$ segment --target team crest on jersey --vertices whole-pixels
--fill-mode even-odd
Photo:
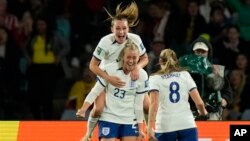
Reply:
[[[110,133],[110,128],[108,127],[103,127],[102,130],[102,134],[106,136],[107,135]]]
[[[130,85],[131,88],[135,87],[135,81],[131,80]]]
[[[103,50],[102,48],[98,47],[97,48],[97,54],[100,55]]]

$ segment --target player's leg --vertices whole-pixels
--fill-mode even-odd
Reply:
[[[145,94],[143,103],[144,117],[146,124],[147,126],[148,122],[148,116],[150,103],[150,99],[148,94]]]
[[[125,137],[121,138],[121,141],[137,141],[137,137],[133,136],[128,136],[130,137]]]
[[[96,99],[94,103],[94,106],[92,110],[91,111],[90,115],[88,119],[87,126],[87,131],[85,137],[85,138],[91,139],[92,137],[93,132],[97,124],[103,110],[105,102],[105,92],[104,89]],[[88,141],[89,140],[85,139],[84,141]]]

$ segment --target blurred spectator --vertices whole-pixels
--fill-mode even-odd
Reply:
[[[17,33],[18,23],[18,18],[14,15],[11,14],[7,12],[7,0],[0,0],[0,26],[3,26],[7,28],[11,33],[15,40],[16,41],[18,37]]]
[[[189,44],[197,38],[198,38],[201,33],[205,33],[207,25],[205,20],[203,16],[199,13],[199,3],[195,0],[189,0],[186,7],[186,13],[183,15],[181,25],[179,28],[183,29],[180,31],[183,31],[182,36],[178,37],[180,38],[184,44],[185,48],[184,49],[186,49],[186,47],[189,47]],[[192,49],[188,48],[187,49],[187,51],[191,53],[192,51]]]
[[[241,115],[240,110],[240,106],[239,104],[241,100],[240,98],[245,86],[246,77],[244,73],[241,70],[235,69],[231,71],[229,75],[229,81],[232,88],[233,96],[233,101],[231,105],[230,104],[228,110],[226,111],[228,112],[224,112],[224,116],[223,114],[225,120],[239,120]]]
[[[18,36],[19,34],[18,41],[19,45],[22,49],[23,47],[24,49],[25,43],[27,39],[30,35],[32,33],[33,27],[33,22],[34,20],[30,11],[29,12],[28,10],[24,12],[20,21],[18,29]]]
[[[31,111],[33,114],[35,119],[51,119],[52,115],[52,103],[53,97],[57,83],[60,78],[64,77],[64,75],[61,64],[62,60],[64,60],[69,51],[69,44],[62,38],[56,34],[54,29],[52,28],[53,26],[47,18],[46,16],[41,16],[36,19],[34,23],[34,28],[32,33],[28,40],[27,45],[25,49],[26,56],[30,64],[28,72],[29,88],[28,92],[29,96],[29,102]]]
[[[83,102],[90,91],[94,85],[96,81],[96,76],[89,68],[87,63],[82,69],[82,76],[81,80],[76,81],[71,88],[66,104],[66,108],[61,118],[63,120],[72,120],[76,118],[75,113],[78,111],[76,110],[82,107]],[[88,112],[92,111],[91,110],[91,108],[90,108]],[[89,117],[86,117],[86,121],[87,119]]]
[[[208,24],[207,34],[208,32],[209,34],[211,39],[210,41],[213,45],[216,41],[217,42],[223,38],[226,34],[226,27],[231,24],[224,14],[224,7],[222,5],[218,4],[212,7],[210,14],[210,20]]]
[[[238,26],[240,30],[240,35],[244,40],[249,41],[250,41],[250,17],[250,0],[226,0],[226,1],[229,5],[229,6],[233,8],[234,12],[238,14],[237,15],[236,23]]]
[[[244,74],[245,78],[245,85],[240,96],[240,103],[239,101],[240,112],[243,113],[246,109],[250,109],[249,99],[250,97],[250,85],[249,64],[249,60],[248,56],[244,53],[239,53],[236,58],[235,63],[236,64],[235,68],[240,71],[240,72]]]
[[[243,113],[244,113],[245,110],[249,110],[250,109],[250,105],[249,101],[250,97],[250,77],[248,76],[246,76],[244,91],[243,89],[240,99],[240,104],[239,102],[240,108],[240,112]]]
[[[153,23],[151,31],[151,37],[152,41],[155,40],[161,40],[165,42],[166,46],[172,46],[177,43],[178,35],[179,28],[178,27],[179,22],[178,17],[180,17],[176,15],[171,8],[172,5],[169,3],[165,1],[161,0],[150,0],[148,4],[148,15],[152,17]]]
[[[250,71],[249,68],[249,57],[244,53],[241,53],[237,54],[235,61],[235,68],[240,70],[241,71],[246,75],[246,77],[250,76],[249,71]]]
[[[226,6],[224,2],[222,1],[224,0],[204,0],[204,3],[201,4],[199,8],[200,9],[200,13],[205,19],[208,24],[210,20],[210,14],[211,10],[214,6],[219,4],[219,5],[223,6],[223,12],[226,18],[231,18],[231,14],[229,10]]]
[[[21,56],[21,53],[20,48],[18,48],[9,31],[7,28],[1,26],[0,29],[0,111],[1,111],[3,107],[4,116],[0,118],[8,119],[12,119],[15,117],[12,115],[14,111],[17,111],[17,106],[15,108],[11,108],[15,105],[17,105],[18,99],[19,93],[20,77],[19,60]]]
[[[237,26],[232,25],[226,28],[226,36],[221,40],[218,43],[214,44],[214,56],[218,59],[220,64],[224,65],[226,68],[230,70],[235,67],[235,62],[237,54],[241,52],[248,53],[249,51],[249,49],[246,42],[242,39],[241,40],[239,30]]]
[[[157,67],[159,61],[159,57],[162,50],[166,49],[166,47],[165,42],[160,40],[157,40],[152,42],[150,48],[151,46],[151,49],[149,53],[148,54],[149,62],[147,66],[147,70],[148,74],[152,74],[152,73],[157,71],[158,68]]]
[[[27,10],[31,11],[32,16],[36,19],[36,18],[45,13],[48,7],[48,4],[46,0],[28,0],[29,2],[29,9]],[[49,13],[50,15],[54,13]]]

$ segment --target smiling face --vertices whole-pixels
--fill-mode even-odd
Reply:
[[[125,48],[123,59],[123,69],[125,74],[127,74],[133,70],[134,70],[136,66],[138,61],[139,61],[139,54],[138,50],[134,50],[127,48],[126,50]]]
[[[114,20],[112,23],[111,31],[115,34],[115,40],[120,44],[124,43],[125,42],[127,38],[127,34],[129,31],[128,21],[125,19],[121,19],[123,20]]]

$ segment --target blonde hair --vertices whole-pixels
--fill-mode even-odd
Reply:
[[[120,67],[121,66],[123,65],[123,61],[124,59],[123,58],[125,54],[125,51],[128,50],[136,50],[138,53],[139,56],[139,50],[137,45],[133,42],[132,41],[131,39],[127,39],[127,41],[124,46],[124,47],[121,51],[119,55],[118,59],[120,63]]]
[[[178,60],[176,54],[173,50],[169,49],[165,49],[161,51],[160,58],[159,58],[161,61],[161,69],[154,74],[168,74],[172,72],[177,72],[175,71],[179,72],[184,70],[188,70],[185,68],[183,68],[179,66]]]
[[[115,25],[114,24],[115,19],[116,20],[120,20],[125,19],[128,21],[128,25],[129,27],[133,27],[137,25],[139,23],[138,16],[139,11],[138,8],[137,4],[135,2],[131,2],[131,4],[125,7],[121,7],[121,3],[117,5],[116,10],[116,14],[114,15],[110,14],[106,8],[104,8],[107,13],[109,16],[108,20],[109,20],[113,21],[111,22],[111,26]]]

